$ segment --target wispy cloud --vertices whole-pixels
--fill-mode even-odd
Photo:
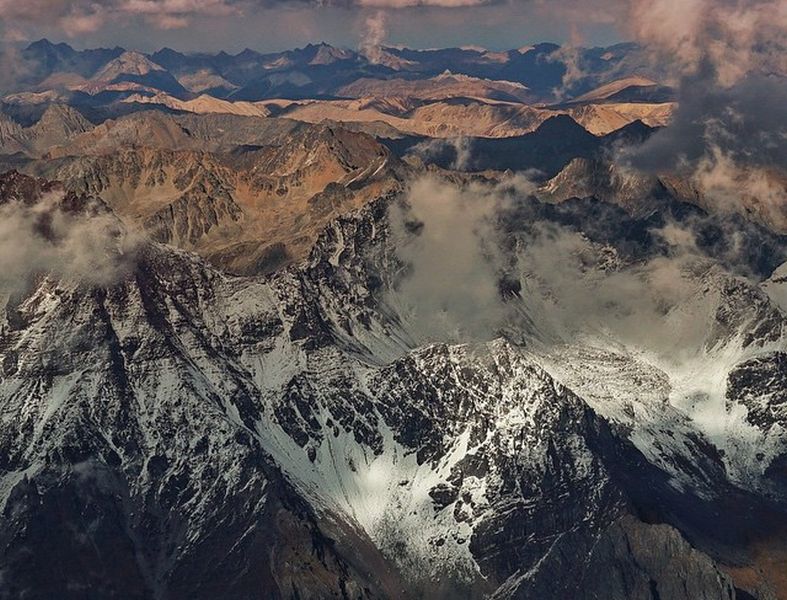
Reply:
[[[81,210],[75,211],[68,208],[63,191],[52,191],[33,202],[12,201],[0,206],[0,293],[7,293],[25,285],[30,278],[42,274],[51,274],[57,277],[101,285],[105,285],[116,280],[133,264],[138,239],[124,229],[117,218],[98,201],[90,201]]]

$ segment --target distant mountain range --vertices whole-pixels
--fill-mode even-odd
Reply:
[[[251,101],[270,98],[342,97],[342,93],[354,93],[346,87],[360,79],[387,80],[394,79],[415,80],[432,78],[447,71],[480,79],[509,82],[528,89],[528,98],[534,101],[555,100],[555,91],[559,89],[561,97],[575,97],[588,92],[603,83],[633,74],[658,80],[660,75],[647,66],[640,48],[632,44],[620,44],[610,47],[579,50],[572,62],[581,66],[583,73],[564,86],[568,60],[558,45],[545,43],[526,48],[501,52],[462,48],[416,50],[404,48],[382,47],[373,52],[362,52],[318,44],[276,53],[261,53],[248,49],[236,54],[184,54],[168,48],[146,55],[121,48],[76,50],[64,43],[55,44],[42,39],[22,49],[21,56],[29,65],[26,77],[19,82],[24,88],[77,87],[73,83],[81,80],[111,84],[130,82],[168,92],[186,100],[189,94],[207,93],[217,97]]]
[[[571,58],[571,78],[564,49],[548,43],[504,52],[457,48],[426,50],[386,47],[363,52],[319,44],[267,55],[248,49],[236,54],[185,54],[166,48],[148,55],[122,48],[77,50],[66,44],[38,40],[20,51],[24,76],[9,85],[2,99],[5,113],[27,125],[37,119],[50,102],[75,106],[94,121],[153,105],[179,112],[212,112],[261,116],[272,114],[313,122],[326,120],[384,124],[398,132],[436,137],[464,136],[503,137],[525,134],[556,112],[567,112],[592,132],[603,135],[639,118],[654,127],[667,123],[674,107],[674,93],[647,64],[639,47],[629,44],[581,50]],[[582,74],[574,75],[578,64]]]
[[[676,106],[674,90],[660,82],[660,74],[647,65],[640,48],[632,44],[581,50],[572,54],[570,76],[566,50],[550,43],[503,52],[463,48],[422,50],[382,47],[362,52],[319,44],[267,55],[248,49],[236,54],[185,54],[166,48],[149,55],[121,48],[81,50],[42,39],[25,47],[13,59],[25,62],[17,71],[25,74],[0,95],[0,111],[7,123],[0,128],[0,152],[32,152],[44,149],[44,145],[20,139],[15,127],[31,128],[51,105],[69,106],[94,124],[142,110],[153,109],[170,113],[229,114],[259,117],[282,117],[310,123],[344,123],[380,138],[393,139],[411,136],[434,138],[470,137],[501,138],[521,136],[531,132],[552,116],[567,114],[594,135],[605,135],[638,120],[654,128],[668,123]]]

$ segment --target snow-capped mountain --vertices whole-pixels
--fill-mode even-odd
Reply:
[[[56,270],[34,260],[8,298],[0,335],[0,508],[0,588],[7,597],[35,597],[210,598],[408,598],[437,597],[670,599],[769,597],[769,577],[734,577],[742,568],[762,572],[756,549],[771,543],[769,523],[784,510],[782,399],[771,383],[782,378],[785,318],[776,301],[782,282],[775,276],[762,289],[705,252],[680,262],[686,286],[632,317],[624,293],[637,281],[652,282],[666,266],[656,242],[634,249],[626,236],[603,240],[601,231],[572,232],[562,216],[509,183],[480,197],[506,196],[502,212],[483,213],[466,228],[454,222],[452,238],[493,225],[475,253],[436,265],[443,271],[465,267],[478,257],[492,265],[491,296],[473,296],[502,317],[491,328],[465,329],[464,340],[454,341],[451,328],[425,327],[425,321],[452,324],[453,298],[437,298],[435,314],[413,313],[413,295],[433,292],[414,285],[438,276],[428,257],[449,255],[430,215],[412,194],[391,193],[327,224],[305,261],[265,277],[231,277],[186,251],[137,238],[118,224],[105,204],[18,173],[0,179],[0,204],[6,216],[56,245],[69,243],[82,222],[101,218],[100,280],[87,276],[78,246]],[[618,295],[598,297],[610,316],[568,304],[571,278],[551,277],[543,260],[563,248],[580,266],[567,275]],[[669,368],[669,334],[658,338],[659,329],[684,332],[691,366],[718,364],[711,387]],[[652,341],[633,336],[630,319],[655,319]],[[420,183],[438,200],[452,197],[439,180]],[[472,292],[458,285],[440,289],[455,298]],[[560,226],[562,234],[540,238],[540,231]],[[511,243],[491,249],[501,231]],[[38,228],[41,213],[57,228]],[[688,327],[704,318],[701,333]]]

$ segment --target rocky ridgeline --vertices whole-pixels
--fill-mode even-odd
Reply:
[[[413,597],[580,598],[734,598],[733,582],[708,555],[693,548],[672,526],[650,524],[645,514],[691,527],[692,539],[717,559],[724,557],[694,518],[697,507],[714,507],[715,498],[687,501],[627,438],[574,393],[556,381],[521,348],[507,341],[414,347],[402,318],[386,309],[380,290],[395,282],[401,263],[392,251],[387,211],[392,199],[383,197],[355,214],[335,220],[320,237],[307,262],[264,278],[231,278],[187,252],[148,242],[137,251],[135,267],[101,288],[43,275],[14,305],[15,317],[0,328],[0,504],[1,586],[5,597],[85,596],[136,598],[290,597],[401,598]],[[29,189],[32,197],[9,196],[6,202],[34,202],[38,184],[14,174],[14,190]],[[736,377],[752,395],[762,366],[753,365]]]

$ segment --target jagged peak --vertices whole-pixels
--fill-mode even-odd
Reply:
[[[31,129],[32,136],[36,138],[55,135],[55,138],[49,138],[54,143],[62,143],[66,139],[93,129],[93,124],[89,121],[76,109],[66,104],[52,103],[47,108],[41,117]]]
[[[535,133],[550,135],[564,135],[569,134],[574,135],[593,136],[586,129],[570,116],[565,114],[558,114],[543,121],[535,131]]]
[[[63,51],[75,51],[70,45],[63,42],[55,43],[46,38],[42,38],[29,44],[26,49],[29,50],[55,50],[55,49]]]
[[[163,72],[165,69],[140,52],[134,51],[124,51],[121,55],[112,60],[103,67],[93,78],[95,80],[110,80],[122,74],[145,75],[154,71]]]

